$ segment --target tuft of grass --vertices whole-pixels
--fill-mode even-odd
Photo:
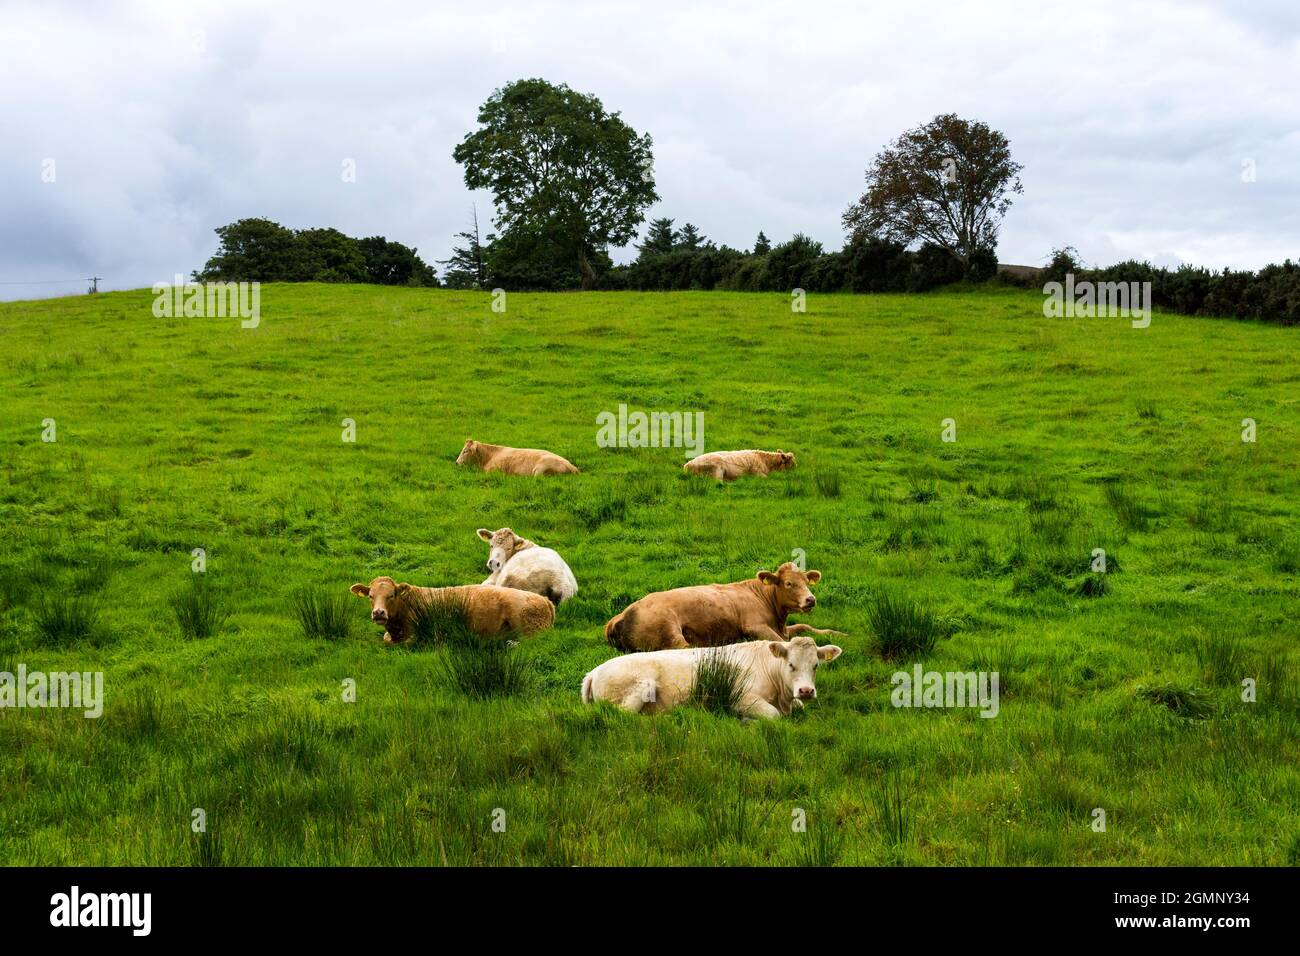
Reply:
[[[626,518],[628,502],[627,497],[606,491],[602,494],[591,497],[580,502],[574,507],[574,516],[586,530],[593,531],[605,524],[615,522],[623,522]]]
[[[1190,719],[1204,719],[1212,714],[1212,704],[1198,688],[1172,682],[1166,682],[1162,684],[1138,686],[1137,697],[1165,707],[1177,715]]]
[[[1213,685],[1236,685],[1241,679],[1245,670],[1245,648],[1241,636],[1235,633],[1211,634],[1201,632],[1192,638],[1192,648],[1203,678]]]
[[[220,596],[211,587],[204,576],[195,574],[189,587],[175,593],[168,599],[175,619],[183,637],[191,639],[205,639],[213,636],[220,630],[229,616],[229,612]]]
[[[898,771],[891,769],[882,772],[876,781],[872,793],[873,802],[876,809],[876,822],[883,842],[890,851],[893,863],[900,862],[911,836],[914,811],[910,805],[910,793]]]
[[[1149,512],[1127,486],[1121,483],[1109,483],[1104,486],[1104,495],[1108,504],[1114,512],[1122,527],[1132,531],[1146,531],[1149,525]]]
[[[347,594],[304,587],[293,595],[293,608],[304,635],[309,638],[335,640],[347,638],[351,634],[352,624],[351,608],[354,603]]]
[[[40,597],[34,610],[34,618],[38,632],[45,643],[59,646],[72,644],[91,638],[97,631],[99,620],[99,605],[92,597],[65,590],[55,590]]]
[[[839,498],[841,494],[841,477],[839,472],[835,470],[819,470],[814,473],[814,485],[819,496],[825,498]]]
[[[742,699],[748,670],[737,662],[723,648],[708,648],[697,659],[689,703],[711,713],[722,715],[735,715]]]
[[[530,662],[523,658],[515,646],[518,642],[504,634],[494,638],[481,639],[473,646],[449,647],[442,664],[442,671],[449,684],[465,696],[480,700],[521,694],[532,688],[534,675]]]
[[[880,590],[870,598],[867,608],[868,623],[874,635],[877,649],[881,656],[889,660],[913,656],[923,656],[933,651],[939,639],[946,636],[947,628],[932,608],[905,597]]]
[[[468,608],[464,599],[458,595],[449,594],[432,601],[415,603],[408,611],[408,645],[414,647],[435,647],[474,648],[481,642],[468,625]]]
[[[1106,574],[1100,573],[1090,573],[1077,580],[1072,587],[1072,591],[1075,596],[1089,598],[1104,596],[1110,592],[1110,585]]]
[[[830,821],[819,820],[800,836],[796,852],[796,863],[802,867],[828,868],[835,866],[843,854],[844,832]]]

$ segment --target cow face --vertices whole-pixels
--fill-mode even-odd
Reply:
[[[459,455],[456,460],[456,465],[462,465],[476,459],[479,443],[471,439],[467,439]]]
[[[777,459],[772,466],[774,470],[788,470],[795,468],[795,457],[793,453],[788,453],[778,449],[776,452]]]
[[[775,589],[775,595],[777,606],[787,613],[808,612],[816,606],[816,599],[809,588],[822,578],[819,570],[801,571],[793,562],[786,562],[779,567],[777,572],[760,571],[757,576],[759,580]]]
[[[768,646],[772,655],[778,659],[781,678],[790,697],[802,701],[816,698],[815,673],[819,663],[834,660],[842,653],[842,649],[835,645],[817,646],[810,636],[798,636],[787,642],[770,642]]]
[[[368,585],[358,583],[351,586],[350,592],[360,597],[369,599],[371,606],[371,620],[377,624],[387,625],[391,617],[396,617],[400,613],[403,599],[410,586],[405,583],[397,583],[391,577],[382,576],[376,578]]]
[[[524,539],[519,538],[510,528],[502,528],[494,532],[481,528],[476,533],[478,537],[489,543],[490,549],[487,564],[488,569],[493,573],[500,571],[510,559],[520,548]]]

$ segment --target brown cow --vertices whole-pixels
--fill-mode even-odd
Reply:
[[[400,643],[409,638],[412,611],[424,606],[442,603],[463,604],[466,614],[466,624],[472,632],[480,636],[494,636],[510,630],[528,635],[551,627],[554,621],[554,605],[544,596],[511,588],[486,585],[474,585],[438,588],[421,587],[396,582],[390,577],[380,576],[367,585],[358,583],[351,586],[350,593],[371,600],[371,621],[386,626],[384,640],[388,643]]]
[[[653,651],[694,646],[711,646],[756,639],[782,641],[801,634],[838,634],[842,632],[812,628],[806,624],[786,625],[788,614],[811,611],[817,602],[808,587],[820,581],[821,573],[815,569],[805,573],[788,561],[775,573],[763,570],[753,579],[732,583],[694,586],[652,593],[633,603],[606,624],[605,635],[609,644],[623,651]]]
[[[471,464],[483,471],[498,471],[509,474],[528,476],[559,474],[578,474],[579,470],[568,460],[549,451],[536,449],[525,449],[489,444],[467,439],[456,461],[457,465]]]
[[[703,454],[685,463],[683,467],[685,471],[718,479],[730,481],[745,475],[766,476],[772,472],[793,469],[795,465],[795,456],[779,449],[775,452],[759,450],[721,451]]]

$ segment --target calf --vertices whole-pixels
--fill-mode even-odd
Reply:
[[[577,590],[577,583],[571,570],[558,553],[551,549],[537,546],[534,542],[521,538],[509,528],[501,528],[494,532],[481,528],[475,534],[491,545],[487,565],[492,574],[482,583],[486,585],[497,585],[533,592],[548,598],[555,606],[575,595]]]
[[[536,449],[525,449],[489,444],[467,439],[456,461],[457,465],[471,465],[483,471],[499,471],[508,474],[530,476],[561,474],[578,474],[579,470],[566,459],[549,451]]]
[[[806,624],[787,625],[788,614],[811,611],[817,603],[809,588],[822,578],[819,570],[803,572],[794,563],[786,562],[775,573],[763,570],[753,579],[727,584],[709,584],[652,593],[633,603],[605,625],[605,637],[612,646],[624,651],[647,651],[727,644],[747,639],[783,641],[798,634],[837,634],[841,632],[815,629]]]
[[[526,636],[548,628],[554,623],[554,605],[543,596],[513,588],[483,585],[431,588],[395,582],[391,577],[380,576],[367,585],[358,583],[351,586],[351,593],[370,600],[372,622],[385,626],[384,640],[388,643],[400,643],[409,638],[413,615],[423,607],[441,604],[464,607],[467,627],[478,636],[491,637],[511,630]]]
[[[779,450],[772,452],[760,450],[722,451],[703,454],[685,463],[683,467],[687,472],[730,481],[745,475],[756,475],[765,477],[772,472],[793,469],[795,465],[795,455]]]
[[[792,708],[816,697],[814,677],[818,664],[836,659],[843,651],[836,645],[817,646],[811,637],[798,636],[789,641],[752,641],[721,648],[688,648],[626,655],[611,659],[584,676],[581,692],[582,701],[606,700],[632,713],[654,714],[670,710],[690,698],[701,662],[709,655],[717,655],[738,669],[742,688],[736,712],[743,717],[773,718],[791,713]]]

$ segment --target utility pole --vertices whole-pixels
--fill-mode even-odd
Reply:
[[[87,281],[92,281],[92,286],[87,293],[94,294],[98,292],[97,285],[98,281],[103,277],[93,276]]]

